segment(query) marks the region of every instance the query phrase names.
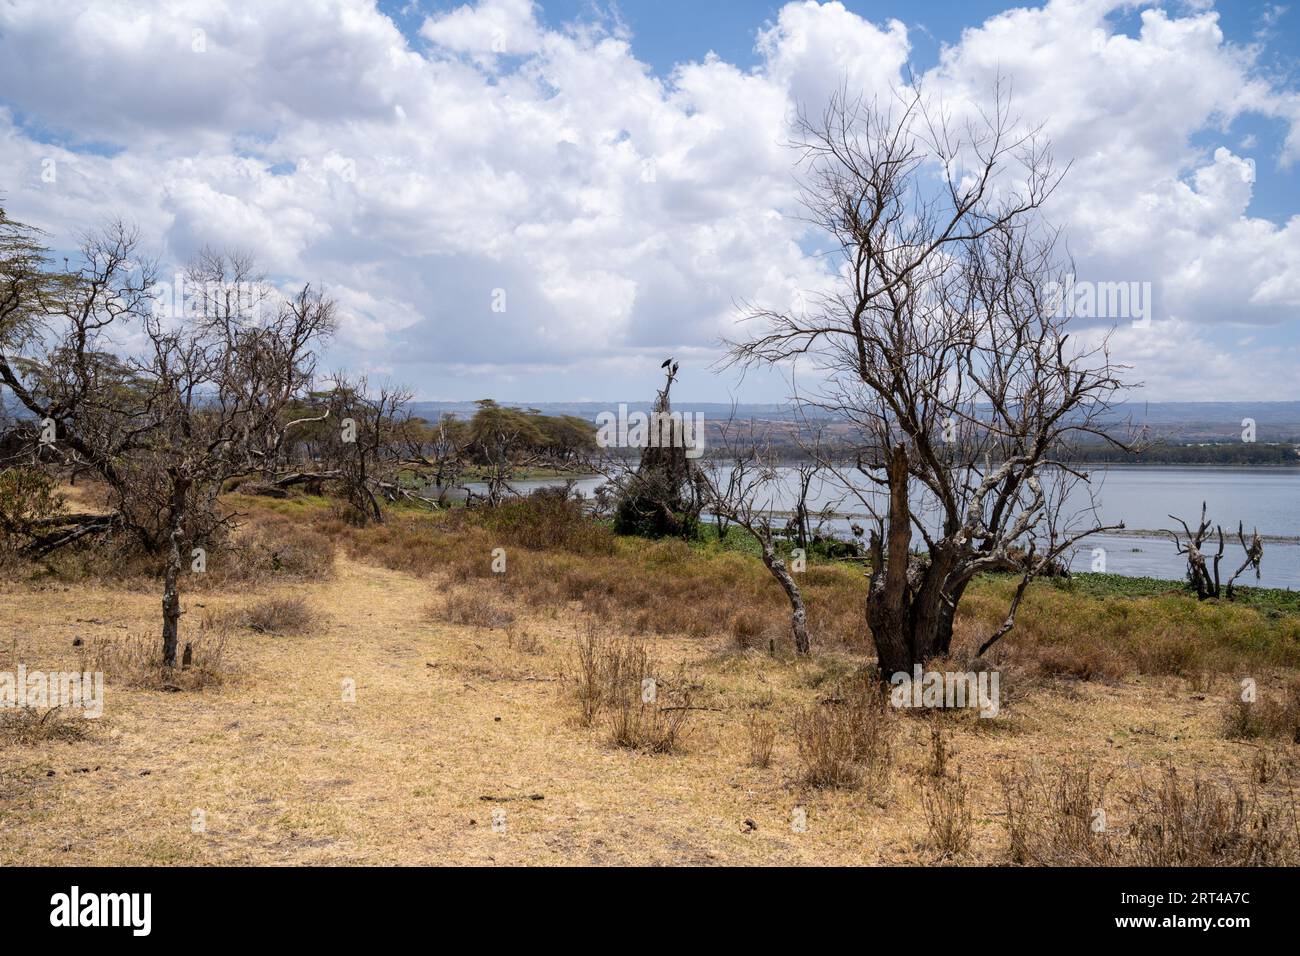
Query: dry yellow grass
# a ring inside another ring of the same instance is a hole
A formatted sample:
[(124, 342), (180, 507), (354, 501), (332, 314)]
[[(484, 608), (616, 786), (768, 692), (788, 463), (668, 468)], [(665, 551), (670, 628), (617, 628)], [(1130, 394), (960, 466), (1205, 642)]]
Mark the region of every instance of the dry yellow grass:
[[(818, 790), (802, 786), (791, 728), (796, 713), (825, 695), (829, 680), (852, 669), (853, 660), (832, 655), (797, 663), (739, 650), (728, 638), (650, 637), (655, 657), (696, 681), (691, 729), (683, 754), (649, 755), (612, 746), (605, 726), (583, 727), (566, 673), (585, 620), (574, 606), (534, 612), (520, 606), (505, 629), (452, 624), (424, 613), (457, 585), (353, 562), (340, 554), (331, 580), (252, 593), (192, 595), (186, 625), (196, 627), (199, 616), (232, 621), (254, 600), (301, 595), (315, 616), (305, 633), (279, 636), (235, 629), (226, 646), (227, 681), (183, 694), (131, 689), (108, 682), (105, 714), (82, 738), (0, 743), (0, 863), (131, 864), (865, 864), (934, 862), (920, 786), (931, 760), (929, 723), (901, 717), (894, 772), (883, 790)], [(959, 767), (974, 800), (969, 862), (1003, 862), (1006, 853), (996, 772), (1014, 765), (1091, 756), (1120, 780), (1154, 774), (1163, 763), (1219, 780), (1241, 780), (1258, 747), (1221, 737), (1222, 696), (1197, 692), (1179, 678), (1143, 678), (1119, 685), (1069, 684), (1037, 686), (994, 721), (949, 719), (950, 766)], [(73, 668), (79, 658), (71, 643), (154, 631), (157, 596), (86, 585), (22, 586), (0, 594), (0, 612), (28, 667)], [(769, 767), (751, 766), (750, 721), (759, 712), (778, 729)], [(1280, 801), (1296, 748), (1278, 750), (1282, 768), (1267, 788)], [(794, 808), (807, 812), (807, 832), (791, 831)], [(505, 810), (505, 833), (493, 829), (493, 810)], [(355, 702), (344, 701), (343, 680), (355, 681)], [(204, 832), (192, 832), (196, 809), (204, 813)]]

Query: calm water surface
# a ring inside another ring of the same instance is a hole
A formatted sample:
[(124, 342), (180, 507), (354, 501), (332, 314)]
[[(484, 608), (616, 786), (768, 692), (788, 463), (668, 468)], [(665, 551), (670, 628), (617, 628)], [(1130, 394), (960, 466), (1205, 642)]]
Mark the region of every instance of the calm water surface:
[[(1103, 525), (1123, 521), (1129, 530), (1148, 534), (1100, 535), (1087, 539), (1073, 557), (1072, 568), (1087, 571), (1093, 564), (1093, 548), (1105, 548), (1106, 569), (1113, 573), (1181, 580), (1185, 565), (1168, 537), (1149, 533), (1176, 525), (1168, 516), (1174, 514), (1194, 525), (1199, 517), (1202, 500), (1208, 503), (1210, 518), (1224, 526), (1226, 544), (1221, 569), (1224, 581), (1244, 558), (1235, 533), (1238, 520), (1244, 521), (1247, 533), (1257, 527), (1261, 535), (1300, 539), (1300, 467), (1112, 466), (1092, 471)], [(1300, 589), (1300, 541), (1266, 541), (1260, 586)], [(837, 534), (847, 537), (851, 516), (865, 511), (860, 503), (850, 498), (835, 508), (844, 516), (831, 523)], [(813, 507), (839, 502), (844, 491), (830, 481), (813, 490)], [(778, 509), (790, 509), (794, 500), (787, 470), (771, 504)], [(604, 479), (587, 477), (576, 482), (577, 489), (588, 496)], [(563, 483), (551, 479), (515, 483), (518, 491)], [(1252, 575), (1241, 583), (1256, 584)]]

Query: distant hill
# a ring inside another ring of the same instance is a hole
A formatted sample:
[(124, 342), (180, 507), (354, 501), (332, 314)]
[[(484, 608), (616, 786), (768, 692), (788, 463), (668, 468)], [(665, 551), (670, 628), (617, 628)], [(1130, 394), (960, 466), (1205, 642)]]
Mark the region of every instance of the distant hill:
[[(1288, 402), (1129, 402), (1116, 407), (1113, 419), (1118, 423), (1128, 419), (1138, 426), (1146, 425), (1152, 438), (1175, 444), (1206, 442), (1240, 442), (1243, 418), (1255, 420), (1257, 442), (1300, 443), (1300, 401)], [(547, 415), (573, 415), (594, 422), (601, 411), (617, 412), (619, 403), (591, 402), (547, 402), (527, 403), (505, 402), (517, 408), (534, 408)], [(788, 405), (747, 403), (735, 405), (734, 416), (744, 421), (792, 422), (797, 418)], [(458, 402), (416, 402), (412, 404), (412, 413), (432, 421), (449, 413), (466, 418), (477, 410), (474, 401)], [(733, 413), (733, 406), (723, 403), (684, 403), (672, 406), (679, 412), (702, 413), (709, 423), (724, 423)], [(834, 416), (818, 409), (807, 409), (805, 413), (810, 420), (835, 421)], [(650, 412), (651, 403), (647, 401), (627, 401), (628, 411)]]
[(1287, 402), (1227, 402), (1127, 403), (1118, 409), (1118, 414), (1130, 416), (1136, 424), (1145, 424), (1157, 435), (1184, 442), (1211, 441), (1240, 441), (1243, 420), (1249, 418), (1255, 422), (1258, 441), (1300, 442), (1300, 401)]
[[(638, 411), (648, 414), (653, 404), (649, 401), (627, 401), (622, 403), (616, 402), (502, 402), (501, 404), (522, 409), (535, 409), (546, 415), (572, 415), (594, 422), (599, 414), (606, 411), (617, 413), (620, 404), (626, 405), (628, 413)], [(474, 401), (458, 402), (411, 402), (412, 413), (433, 421), (444, 414), (454, 414), (460, 417), (471, 417), (477, 408)], [(788, 405), (774, 404), (738, 404), (735, 408), (736, 418), (743, 420), (794, 421), (796, 417)], [(673, 410), (678, 412), (701, 413), (710, 421), (725, 421), (732, 413), (732, 405), (725, 403), (705, 403), (673, 402)], [(830, 419), (829, 415), (817, 409), (808, 409), (806, 414), (809, 419)]]
[[(1280, 402), (1133, 402), (1117, 405), (1112, 418), (1117, 425), (1129, 419), (1135, 426), (1145, 426), (1149, 440), (1165, 445), (1240, 444), (1244, 419), (1254, 419), (1257, 445), (1280, 444), (1300, 444), (1300, 401)], [(674, 402), (674, 411), (703, 414), (711, 441), (720, 425), (734, 415), (737, 420), (772, 423), (774, 445), (792, 444), (798, 417), (787, 404), (750, 403), (741, 404)], [(619, 402), (505, 402), (501, 404), (524, 409), (533, 408), (546, 415), (572, 415), (594, 422), (601, 412), (618, 412)], [(411, 404), (412, 414), (433, 421), (448, 414), (463, 418), (471, 417), (478, 407), (473, 400), (444, 402), (419, 401)], [(846, 435), (852, 428), (828, 412), (809, 407), (803, 411), (808, 420), (825, 424), (827, 436)], [(0, 431), (5, 417), (26, 417), (0, 386)], [(627, 412), (650, 412), (650, 401), (626, 401)], [(1207, 452), (1204, 461), (1228, 461), (1220, 454)], [(1186, 454), (1170, 458), (1152, 453), (1147, 459), (1185, 460)], [(1254, 460), (1268, 460), (1261, 449), (1251, 449)]]

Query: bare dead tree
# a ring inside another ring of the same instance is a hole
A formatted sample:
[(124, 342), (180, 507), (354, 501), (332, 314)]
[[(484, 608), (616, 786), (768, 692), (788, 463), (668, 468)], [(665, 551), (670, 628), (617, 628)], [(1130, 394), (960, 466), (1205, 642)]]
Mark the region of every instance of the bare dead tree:
[(934, 114), (918, 89), (902, 92), (891, 104), (867, 103), (839, 92), (818, 119), (800, 115), (798, 142), (806, 184), (803, 200), (812, 224), (834, 240), (836, 254), (829, 291), (807, 295), (807, 306), (792, 312), (752, 309), (755, 335), (729, 344), (729, 363), (740, 368), (811, 363), (823, 382), (808, 403), (831, 411), (857, 428), (859, 443), (853, 486), (864, 483), (879, 494), (861, 496), (876, 525), (870, 536), (871, 571), (866, 615), (884, 676), (949, 651), (955, 613), (969, 583), (981, 571), (1018, 571), (1023, 577), (1004, 624), (982, 645), (985, 651), (1012, 628), (1026, 585), (1083, 537), (1105, 530), (1095, 519), (1065, 523), (1063, 490), (1090, 478), (1067, 463), (1070, 440), (1087, 434), (1120, 445), (1106, 419), (1123, 384), (1105, 343), (1088, 349), (1070, 341), (1047, 284), (1063, 275), (1053, 233), (1043, 228), (1036, 213), (1060, 180), (1049, 150), (1034, 130), (1020, 135), (1000, 83), (991, 112), (955, 131), (949, 117)]
[[(1181, 537), (1176, 530), (1164, 530), (1172, 538), (1178, 553), (1186, 556), (1188, 581), (1200, 600), (1220, 597), (1222, 593), (1220, 583), (1220, 566), (1224, 555), (1225, 541), (1222, 526), (1214, 525), (1208, 517), (1207, 503), (1203, 502), (1200, 520), (1194, 532), (1184, 520), (1173, 515), (1168, 515), (1184, 529)], [(1230, 577), (1226, 586), (1226, 595), (1230, 600), (1234, 599), (1235, 581), (1249, 568), (1253, 567), (1258, 580), (1263, 553), (1263, 544), (1256, 529), (1249, 544), (1244, 537), (1244, 523), (1239, 521), (1238, 538), (1245, 554), (1245, 560)], [(1217, 549), (1211, 559), (1205, 548), (1206, 542), (1217, 536)]]
[[(815, 512), (810, 505), (814, 487), (821, 494), (825, 492), (827, 473), (833, 471), (827, 464), (835, 460), (835, 450), (827, 444), (824, 422), (811, 421), (801, 413), (798, 417), (800, 427), (793, 438), (800, 455), (786, 466), (793, 481), (792, 515), (787, 526), (787, 535), (802, 549), (821, 543), (824, 526), (835, 517), (837, 508), (842, 504), (848, 493), (842, 493), (833, 500), (826, 501)], [(839, 542), (840, 549), (856, 557), (859, 544)]]
[[(324, 445), (322, 467), (311, 478), (336, 481), (350, 509), (350, 518), (360, 524), (385, 521), (381, 499), (392, 501), (416, 494), (400, 482), (407, 417), (405, 410), (412, 393), (404, 387), (386, 384), (373, 389), (365, 376), (350, 377), (340, 371), (330, 379), (329, 405), (335, 425)], [(278, 482), (283, 483), (288, 476), (281, 476)]]
[(179, 575), (193, 548), (208, 545), (229, 530), (235, 517), (216, 506), (224, 481), (255, 468), (281, 432), (279, 416), (286, 403), (309, 386), (314, 366), (313, 347), (332, 332), (333, 303), (305, 291), (298, 301), (307, 307), (274, 300), (271, 289), (253, 279), (247, 259), (204, 254), (189, 269), (198, 293), (181, 316), (155, 307), (156, 268), (139, 257), (139, 233), (119, 222), (84, 238), (80, 268), (49, 283), (46, 292), (31, 307), (36, 318), (17, 352), (0, 352), (0, 381), (52, 434), (45, 449), (63, 465), (93, 472), (108, 486), (112, 514), (65, 524), (37, 542), (37, 554), (81, 540), (87, 529), (126, 529), (145, 551), (163, 557), (163, 661), (175, 667), (180, 616)]
[[(297, 297), (277, 303), (273, 291), (252, 273), (248, 258), (206, 253), (190, 267), (191, 282), (202, 284), (195, 313), (179, 319), (153, 311), (141, 322), (152, 351), (129, 361), (134, 380), (140, 388), (149, 427), (138, 453), (124, 459), (132, 475), (131, 492), (119, 501), (124, 512), (143, 506), (164, 517), (167, 541), (163, 604), (163, 661), (175, 667), (180, 613), (178, 576), (193, 548), (209, 544), (225, 531), (236, 516), (223, 513), (216, 502), (226, 480), (256, 467), (276, 452), (286, 432), (280, 416), (287, 403), (310, 387), (315, 369), (314, 346), (333, 332), (333, 303), (305, 288)], [(144, 515), (136, 514), (132, 526), (144, 526)]]
[(1187, 574), (1189, 582), (1200, 600), (1220, 596), (1220, 581), (1219, 568), (1223, 556), (1224, 540), (1221, 527), (1217, 529), (1218, 551), (1213, 557), (1212, 572), (1203, 545), (1213, 534), (1214, 526), (1207, 516), (1207, 504), (1203, 502), (1201, 518), (1196, 531), (1192, 531), (1182, 519), (1169, 515), (1172, 520), (1176, 521), (1182, 526), (1185, 538), (1181, 539), (1175, 531), (1166, 531), (1173, 539), (1178, 553), (1186, 555), (1188, 567)]
[(796, 494), (794, 512), (791, 520), (794, 539), (800, 548), (807, 548), (812, 535), (811, 520), (808, 505), (808, 500), (813, 481), (821, 467), (820, 462), (814, 459), (800, 460), (792, 465)]
[(1226, 594), (1230, 601), (1234, 599), (1234, 586), (1238, 577), (1249, 568), (1253, 568), (1257, 581), (1261, 576), (1261, 566), (1264, 548), (1257, 529), (1253, 529), (1251, 542), (1247, 543), (1244, 534), (1244, 523), (1239, 520), (1238, 539), (1245, 554), (1243, 562), (1230, 577), (1226, 586)]
[(786, 561), (778, 552), (773, 526), (778, 510), (781, 481), (779, 469), (767, 450), (756, 440), (752, 422), (747, 429), (736, 424), (734, 415), (720, 430), (721, 453), (713, 457), (698, 470), (699, 482), (703, 489), (706, 508), (721, 520), (726, 519), (747, 532), (759, 546), (763, 562), (784, 592), (791, 607), (791, 629), (797, 653), (805, 655), (810, 652), (811, 643), (807, 625), (807, 614), (800, 589)]

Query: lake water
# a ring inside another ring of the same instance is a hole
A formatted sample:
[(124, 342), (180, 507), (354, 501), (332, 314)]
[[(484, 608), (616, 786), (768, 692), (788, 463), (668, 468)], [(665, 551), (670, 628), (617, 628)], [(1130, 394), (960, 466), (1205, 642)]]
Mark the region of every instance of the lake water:
[[(1174, 514), (1194, 526), (1199, 519), (1202, 500), (1209, 504), (1209, 518), (1225, 527), (1225, 550), (1220, 572), (1224, 582), (1245, 558), (1236, 537), (1237, 521), (1244, 521), (1248, 538), (1253, 527), (1263, 536), (1300, 539), (1300, 467), (1124, 466), (1095, 467), (1091, 473), (1099, 500), (1101, 524), (1125, 523), (1127, 531), (1121, 535), (1100, 535), (1086, 539), (1072, 558), (1073, 570), (1091, 570), (1094, 548), (1105, 549), (1106, 570), (1120, 574), (1182, 580), (1186, 564), (1169, 537), (1149, 534), (1160, 529), (1178, 526), (1168, 516)], [(1289, 589), (1300, 589), (1300, 541), (1266, 541), (1260, 582), (1249, 571), (1239, 583)], [(841, 517), (830, 523), (836, 534), (847, 537), (853, 516), (865, 513), (861, 503), (851, 499), (836, 506)], [(844, 492), (831, 481), (814, 488), (810, 504), (815, 510), (829, 502), (839, 502)], [(789, 470), (783, 470), (782, 482), (775, 492), (772, 507), (787, 511), (794, 502)], [(604, 480), (595, 477), (578, 480), (576, 488), (589, 496)], [(550, 480), (515, 482), (518, 492), (563, 483)]]

